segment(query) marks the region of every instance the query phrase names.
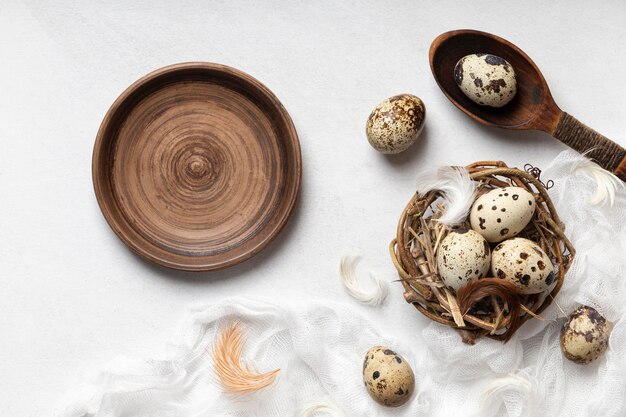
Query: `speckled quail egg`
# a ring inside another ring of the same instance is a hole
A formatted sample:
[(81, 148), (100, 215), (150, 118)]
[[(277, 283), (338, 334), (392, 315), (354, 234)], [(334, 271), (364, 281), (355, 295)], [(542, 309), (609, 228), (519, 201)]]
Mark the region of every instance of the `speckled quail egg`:
[(587, 364), (599, 358), (607, 350), (611, 327), (609, 322), (593, 308), (586, 306), (581, 306), (570, 314), (567, 321), (561, 330), (560, 341), (561, 349), (567, 359), (580, 364)]
[(415, 386), (415, 381), (413, 372), (410, 366), (403, 357), (392, 350), (383, 346), (376, 346), (367, 351), (363, 364), (363, 380), (366, 388), (371, 397), (379, 403), (388, 406), (399, 406), (407, 402), (411, 396)]
[(374, 109), (368, 118), (366, 126), (366, 134), (369, 142), (377, 151), (387, 154), (393, 154), (402, 152), (411, 146), (417, 139), (423, 128), (426, 113), (425, 106), (421, 99), (413, 95), (407, 94), (402, 94), (394, 96), (383, 101)]
[(509, 186), (511, 187), (496, 188), (478, 197), (473, 204), (470, 213), (470, 222), (472, 229), (481, 234), (488, 242), (495, 243), (517, 235), (523, 230), (533, 217), (536, 207), (535, 199), (531, 193), (520, 187)]
[(552, 263), (548, 255), (533, 241), (523, 238), (517, 237), (505, 241), (497, 245), (492, 252), (491, 263), (491, 269), (493, 276), (510, 281), (519, 289), (520, 293), (527, 294), (533, 294), (542, 292), (549, 288), (555, 281), (556, 277)]
[(462, 231), (452, 231), (442, 240), (437, 251), (437, 267), (438, 273), (445, 284), (455, 290), (457, 290), (474, 280), (483, 277), (488, 273), (491, 259), (490, 248), (486, 240), (478, 233), (472, 230), (464, 230)]
[(468, 55), (460, 59), (457, 63), (454, 70), (454, 75), (456, 83), (466, 96), (476, 103), (481, 105), (495, 107), (502, 107), (511, 101), (517, 92), (517, 84), (515, 72), (511, 64), (502, 58), (494, 55), (481, 53)]

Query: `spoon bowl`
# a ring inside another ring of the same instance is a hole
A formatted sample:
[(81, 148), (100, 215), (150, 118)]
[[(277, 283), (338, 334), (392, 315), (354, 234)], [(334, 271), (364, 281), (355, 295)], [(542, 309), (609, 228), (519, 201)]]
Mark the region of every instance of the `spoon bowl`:
[[(431, 45), (429, 56), (431, 70), (438, 85), (453, 104), (473, 119), (485, 125), (507, 129), (524, 130), (540, 130), (548, 133), (579, 152), (584, 153), (604, 168), (626, 181), (626, 150), (561, 110), (555, 102), (544, 78), (537, 66), (521, 49), (506, 40), (491, 34), (474, 30), (457, 30), (444, 33), (436, 38)], [(469, 99), (457, 85), (454, 76), (455, 65), (464, 56), (478, 53), (486, 53), (498, 56), (509, 62), (515, 70), (517, 82), (517, 93), (511, 102), (500, 108), (482, 106)]]

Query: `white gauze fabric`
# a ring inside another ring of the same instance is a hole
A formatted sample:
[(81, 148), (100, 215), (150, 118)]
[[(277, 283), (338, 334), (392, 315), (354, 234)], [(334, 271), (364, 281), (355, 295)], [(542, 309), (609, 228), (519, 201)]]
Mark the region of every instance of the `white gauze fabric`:
[[(389, 409), (374, 403), (369, 397), (362, 383), (362, 365), (365, 352), (373, 346), (382, 344), (402, 352), (408, 362), (417, 370), (409, 347), (380, 335), (367, 320), (344, 305), (329, 303), (311, 303), (301, 308), (284, 308), (266, 301), (244, 297), (233, 297), (214, 305), (199, 307), (191, 311), (162, 359), (133, 360), (118, 358), (83, 385), (70, 392), (59, 414), (68, 417), (96, 416), (101, 417), (180, 417), (210, 416), (265, 417), (296, 416), (310, 408), (310, 404), (328, 403), (349, 416), (377, 415), (382, 416), (409, 416), (418, 411), (426, 411), (427, 406), (419, 394), (413, 396), (407, 405), (398, 409)], [(221, 324), (236, 319), (243, 324), (247, 338), (243, 357), (253, 363), (259, 372), (281, 368), (280, 373), (274, 385), (250, 395), (236, 395), (222, 392), (213, 370), (213, 366), (209, 351)]]
[[(623, 417), (626, 413), (626, 385), (623, 375), (626, 370), (626, 327), (623, 320), (626, 307), (626, 190), (617, 189), (614, 207), (589, 205), (589, 201), (595, 190), (595, 183), (591, 176), (574, 168), (582, 161), (579, 155), (569, 151), (561, 154), (542, 174), (542, 180), (554, 180), (554, 187), (549, 191), (577, 254), (556, 302), (568, 313), (581, 303), (593, 306), (614, 325), (607, 354), (595, 363), (583, 366), (565, 360), (559, 348), (559, 332), (564, 320), (555, 303), (541, 315), (549, 321), (531, 320), (524, 325), (507, 344), (483, 338), (473, 346), (463, 344), (457, 332), (445, 326), (430, 322), (422, 333), (427, 346), (414, 344), (416, 337), (406, 333), (402, 342), (381, 336), (370, 322), (344, 305), (325, 302), (314, 302), (293, 308), (281, 307), (258, 299), (234, 298), (192, 310), (161, 359), (133, 360), (119, 358), (83, 385), (70, 392), (59, 414), (70, 417), (246, 416), (297, 416), (311, 404), (330, 404), (348, 416), (509, 416), (540, 416)], [(208, 350), (221, 323), (238, 318), (245, 325), (247, 337), (244, 356), (254, 362), (260, 372), (282, 368), (274, 386), (249, 396), (235, 396), (221, 392), (213, 371)], [(417, 392), (405, 406), (395, 409), (382, 407), (369, 398), (361, 380), (363, 354), (371, 347), (382, 343), (403, 354), (416, 373)], [(410, 309), (397, 310), (402, 298), (388, 300), (382, 309), (372, 310), (372, 314), (407, 312), (407, 319), (426, 320)]]

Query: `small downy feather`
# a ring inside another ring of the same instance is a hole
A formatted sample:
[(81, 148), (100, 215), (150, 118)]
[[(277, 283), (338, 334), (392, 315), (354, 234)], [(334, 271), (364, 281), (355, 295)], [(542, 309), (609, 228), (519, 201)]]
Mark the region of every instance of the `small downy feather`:
[(324, 402), (319, 402), (308, 405), (305, 409), (303, 409), (298, 417), (312, 417), (318, 415), (327, 415), (333, 417), (345, 417), (345, 414), (333, 404)]
[(356, 269), (360, 257), (352, 256), (342, 257), (340, 263), (340, 275), (344, 287), (349, 294), (359, 302), (373, 306), (377, 306), (384, 302), (388, 294), (389, 288), (387, 281), (380, 279), (370, 270), (370, 279), (376, 286), (369, 291), (364, 289), (358, 284), (357, 279)]
[(589, 151), (586, 154), (582, 155), (578, 163), (574, 164), (573, 173), (581, 172), (593, 178), (596, 183), (596, 190), (589, 200), (589, 204), (594, 205), (606, 205), (613, 206), (617, 188), (624, 187), (624, 183), (616, 176), (612, 173), (604, 169), (585, 156)]
[[(511, 373), (506, 376), (498, 378), (491, 382), (485, 389), (480, 397), (480, 416), (493, 415), (499, 411), (503, 402), (507, 399), (510, 401), (516, 398), (518, 403), (524, 407), (524, 415), (535, 416), (537, 405), (537, 394), (533, 384), (524, 373), (520, 372), (520, 374), (515, 374)], [(512, 393), (518, 393), (517, 397)]]
[(275, 380), (281, 369), (277, 369), (263, 374), (255, 373), (241, 358), (245, 341), (244, 332), (241, 323), (236, 322), (224, 328), (216, 338), (213, 348), (212, 355), (215, 371), (223, 390), (229, 392), (240, 394), (245, 394), (255, 392), (272, 384)]
[(472, 205), (476, 197), (478, 183), (470, 179), (469, 174), (463, 167), (454, 167), (446, 166), (440, 168), (435, 171), (431, 170), (425, 171), (418, 175), (417, 189), (418, 195), (423, 195), (428, 192), (434, 190), (438, 190), (443, 194), (444, 214), (437, 220), (445, 226), (452, 227), (461, 224), (466, 220)]

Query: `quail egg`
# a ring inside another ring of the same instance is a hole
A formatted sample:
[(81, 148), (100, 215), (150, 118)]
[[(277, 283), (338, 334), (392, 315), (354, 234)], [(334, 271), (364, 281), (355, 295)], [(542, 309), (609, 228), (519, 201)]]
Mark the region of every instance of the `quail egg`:
[(442, 240), (437, 251), (437, 267), (438, 273), (445, 284), (456, 291), (470, 282), (476, 279), (483, 277), (488, 273), (491, 259), (490, 248), (485, 238), (473, 230), (465, 230), (461, 231), (452, 231)]
[(478, 53), (465, 56), (458, 61), (454, 70), (454, 75), (456, 83), (466, 96), (479, 105), (494, 107), (502, 107), (511, 101), (517, 92), (517, 82), (515, 72), (510, 63), (501, 57), (489, 54)]
[(492, 252), (491, 268), (493, 276), (510, 281), (518, 288), (520, 293), (527, 294), (533, 294), (542, 292), (549, 288), (555, 281), (556, 277), (552, 263), (548, 255), (533, 241), (523, 238), (519, 237), (507, 240), (497, 245)]
[(607, 350), (611, 327), (609, 322), (593, 308), (586, 306), (580, 306), (574, 312), (570, 314), (567, 321), (561, 330), (560, 341), (561, 349), (567, 359), (580, 364), (587, 364), (599, 358)]
[(363, 364), (363, 380), (366, 388), (371, 397), (376, 401), (381, 404), (394, 407), (399, 406), (405, 403), (410, 399), (415, 386), (415, 381), (413, 372), (410, 366), (403, 357), (392, 350), (383, 346), (376, 346), (367, 351)]
[(426, 111), (425, 106), (421, 99), (413, 95), (407, 94), (402, 94), (394, 96), (383, 101), (374, 109), (368, 118), (366, 126), (366, 134), (369, 142), (377, 151), (387, 154), (393, 154), (402, 152), (411, 146), (417, 139), (423, 128)]
[(470, 213), (470, 222), (472, 229), (481, 234), (488, 242), (495, 243), (517, 235), (524, 229), (533, 217), (536, 207), (535, 198), (531, 193), (520, 187), (509, 186), (492, 190), (478, 197), (473, 204)]

